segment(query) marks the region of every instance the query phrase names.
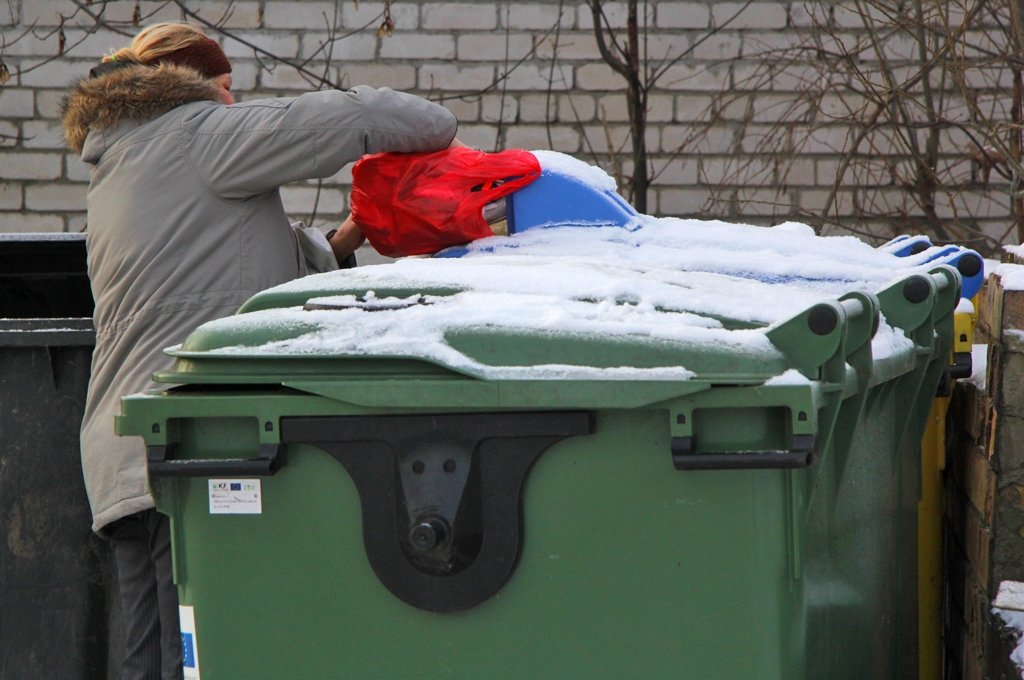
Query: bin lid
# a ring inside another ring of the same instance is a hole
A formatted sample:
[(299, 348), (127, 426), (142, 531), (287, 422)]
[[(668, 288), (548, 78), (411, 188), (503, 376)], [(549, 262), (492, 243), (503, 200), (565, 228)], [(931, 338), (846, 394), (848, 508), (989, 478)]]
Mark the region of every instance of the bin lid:
[[(87, 271), (86, 235), (78, 233), (0, 233), (0, 319), (80, 319), (91, 318), (94, 306)], [(57, 324), (55, 328), (61, 328), (67, 324)]]
[[(262, 292), (248, 301), (235, 316), (205, 324), (168, 353), (178, 360), (175, 369), (159, 376), (165, 382), (260, 382), (273, 375), (328, 371), (339, 374), (458, 374), (486, 380), (565, 380), (696, 381), (719, 384), (761, 384), (771, 380), (807, 380), (810, 372), (799, 354), (813, 352), (823, 334), (808, 326), (783, 348), (775, 329), (825, 303), (835, 310), (839, 298), (857, 292), (872, 294), (918, 271), (903, 259), (878, 250), (853, 237), (817, 237), (808, 226), (789, 223), (774, 228), (643, 216), (631, 227), (549, 228), (473, 243), (464, 257), (449, 259), (412, 258), (302, 278)], [(912, 351), (912, 341), (881, 318), (871, 347), (876, 358)]]

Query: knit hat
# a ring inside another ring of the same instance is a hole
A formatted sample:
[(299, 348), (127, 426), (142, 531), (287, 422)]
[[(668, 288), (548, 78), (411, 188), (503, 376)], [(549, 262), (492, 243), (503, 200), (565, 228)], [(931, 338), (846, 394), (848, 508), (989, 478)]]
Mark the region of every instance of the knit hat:
[(209, 37), (203, 37), (202, 39), (192, 44), (161, 56), (149, 63), (155, 65), (163, 63), (169, 63), (194, 69), (207, 78), (212, 78), (233, 71), (230, 62), (217, 42)]

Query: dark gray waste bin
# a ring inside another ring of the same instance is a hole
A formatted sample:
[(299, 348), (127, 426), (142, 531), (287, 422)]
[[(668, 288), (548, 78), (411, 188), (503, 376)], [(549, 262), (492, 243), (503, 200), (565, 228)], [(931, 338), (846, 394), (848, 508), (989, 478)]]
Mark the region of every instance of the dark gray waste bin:
[(93, 303), (87, 279), (84, 235), (75, 234), (0, 234), (0, 677), (5, 680), (51, 678), (112, 679), (120, 674), (109, 659), (120, 659), (121, 636), (115, 573), (109, 546), (90, 530), (91, 520), (81, 472), (78, 437), (95, 338), (91, 320)]

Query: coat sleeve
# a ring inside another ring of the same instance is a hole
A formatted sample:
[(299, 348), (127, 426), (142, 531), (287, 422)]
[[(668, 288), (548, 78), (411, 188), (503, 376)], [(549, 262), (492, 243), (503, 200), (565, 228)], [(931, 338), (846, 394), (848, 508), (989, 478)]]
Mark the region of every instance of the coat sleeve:
[(266, 99), (228, 106), (207, 106), (183, 122), (183, 152), (195, 170), (214, 192), (226, 198), (241, 199), (271, 190), (289, 182), (328, 177), (365, 154), (385, 151), (402, 152), (431, 151), (446, 148), (455, 136), (457, 122), (453, 114), (443, 107), (416, 96), (387, 89), (361, 86), (348, 91), (318, 91), (291, 98)]

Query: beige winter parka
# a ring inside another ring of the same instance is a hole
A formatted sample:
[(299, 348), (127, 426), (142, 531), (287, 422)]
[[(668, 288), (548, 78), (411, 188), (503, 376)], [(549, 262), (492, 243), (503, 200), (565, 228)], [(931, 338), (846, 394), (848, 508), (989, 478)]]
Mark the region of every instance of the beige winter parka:
[(171, 365), (161, 350), (179, 343), (199, 324), (231, 314), (253, 293), (323, 268), (304, 255), (299, 241), (329, 249), (320, 232), (295, 232), (284, 211), (278, 188), (288, 182), (331, 176), (363, 154), (384, 151), (415, 152), (442, 149), (454, 139), (457, 122), (445, 108), (405, 93), (366, 87), (223, 105), (213, 84), (187, 68), (167, 66), (132, 66), (74, 83), (65, 98), (63, 119), (67, 142), (91, 166), (87, 222), (88, 267), (94, 299), (97, 336), (81, 438), (82, 464), (96, 530), (123, 516), (155, 506), (147, 482), (144, 446), (140, 439), (115, 437), (114, 422), (121, 396), (155, 388), (150, 375)]

